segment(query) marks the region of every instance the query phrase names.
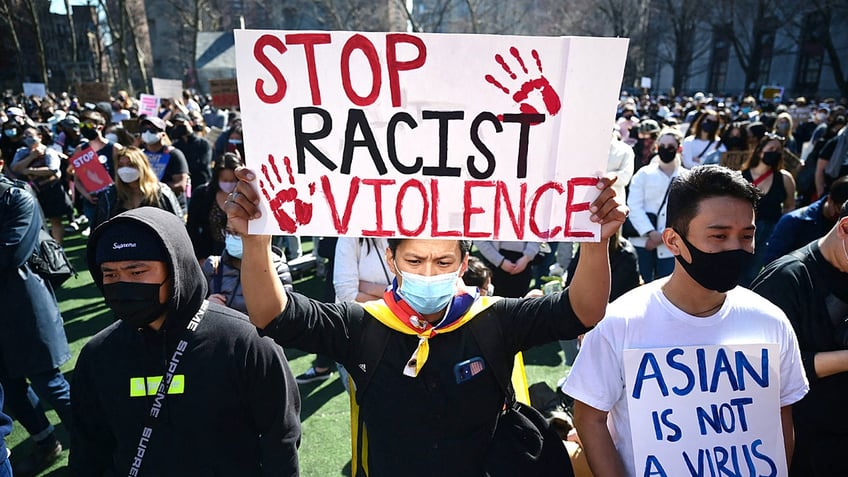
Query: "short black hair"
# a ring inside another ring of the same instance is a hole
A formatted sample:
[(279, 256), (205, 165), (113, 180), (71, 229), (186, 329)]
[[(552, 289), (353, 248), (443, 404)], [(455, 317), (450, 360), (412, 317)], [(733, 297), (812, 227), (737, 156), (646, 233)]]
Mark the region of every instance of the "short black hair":
[(471, 256), (469, 259), (467, 269), (462, 278), (464, 283), (469, 286), (474, 286), (479, 288), (483, 288), (487, 281), (491, 280), (492, 273), (488, 266), (486, 266), (484, 262), (477, 257)]
[[(459, 246), (461, 254), (460, 258), (464, 259), (466, 255), (470, 252), (472, 243), (470, 240), (459, 240)], [(391, 251), (393, 256), (396, 255), (396, 251), (398, 247), (401, 242), (409, 239), (403, 239), (393, 238), (388, 240), (388, 246)]]
[(848, 176), (841, 176), (832, 183), (829, 189), (828, 195), (833, 204), (839, 205), (848, 201)]
[(687, 235), (690, 222), (698, 214), (701, 201), (715, 197), (730, 197), (740, 199), (748, 202), (755, 208), (761, 194), (757, 188), (743, 177), (741, 172), (717, 165), (696, 166), (686, 174), (675, 178), (670, 187), (667, 209), (667, 225), (683, 235)]
[(848, 201), (847, 201), (842, 204), (840, 213), (838, 221), (846, 217), (848, 217)]

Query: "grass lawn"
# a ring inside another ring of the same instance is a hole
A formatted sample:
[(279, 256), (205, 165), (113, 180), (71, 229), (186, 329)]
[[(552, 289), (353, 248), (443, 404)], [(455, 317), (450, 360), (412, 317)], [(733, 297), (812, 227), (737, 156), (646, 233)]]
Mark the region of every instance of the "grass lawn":
[[(340, 382), (335, 373), (333, 378), (321, 383), (301, 386), (302, 410), (301, 414), (303, 435), (300, 451), (301, 475), (305, 477), (350, 476), (350, 441), (348, 399)], [(66, 250), (80, 274), (67, 282), (56, 292), (64, 319), (66, 332), (73, 356), (62, 368), (67, 378), (71, 379), (77, 355), (89, 338), (113, 320), (93, 282), (85, 264), (85, 238), (78, 234), (66, 236), (65, 244)], [(564, 372), (562, 350), (554, 343), (525, 353), (528, 383), (546, 382), (553, 388)], [(13, 454), (13, 459), (27, 455), (31, 447), (31, 442), (22, 427), (16, 423), (7, 443)], [(313, 297), (321, 298), (324, 285), (321, 279), (311, 275), (302, 278), (295, 283), (296, 290)], [(286, 353), (293, 373), (297, 375), (309, 368), (314, 356), (294, 349), (287, 349)], [(69, 475), (66, 468), (68, 452), (66, 449), (60, 459), (40, 475), (55, 477)], [(68, 435), (62, 425), (57, 425), (57, 433), (65, 448), (69, 445)], [(48, 416), (55, 425), (59, 422), (55, 412), (49, 409)], [(304, 242), (305, 253), (311, 250), (311, 242)]]

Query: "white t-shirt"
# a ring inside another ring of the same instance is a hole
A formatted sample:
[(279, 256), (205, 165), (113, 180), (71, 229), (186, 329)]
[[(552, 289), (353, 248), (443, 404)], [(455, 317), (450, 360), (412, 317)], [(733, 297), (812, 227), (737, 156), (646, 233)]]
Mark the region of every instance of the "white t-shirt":
[(701, 164), (710, 154), (716, 151), (726, 151), (726, 147), (721, 144), (721, 138), (717, 136), (715, 140), (711, 143), (709, 140), (697, 139), (692, 135), (683, 140), (682, 149), (682, 164), (684, 168), (689, 169)]
[[(585, 337), (581, 350), (562, 390), (577, 400), (597, 409), (609, 412), (607, 424), (628, 476), (634, 476), (632, 436), (625, 384), (623, 353), (624, 349), (646, 349), (679, 346), (731, 345), (738, 344), (778, 344), (780, 352), (780, 407), (790, 405), (800, 400), (809, 389), (796, 338), (790, 323), (779, 308), (759, 295), (739, 286), (728, 292), (725, 302), (718, 312), (708, 317), (694, 317), (674, 306), (665, 296), (660, 287), (668, 280), (657, 280), (629, 292), (608, 306), (606, 317)], [(780, 417), (775, 415), (775, 432), (781, 432)], [(651, 429), (636, 429), (636, 436), (651, 433)]]

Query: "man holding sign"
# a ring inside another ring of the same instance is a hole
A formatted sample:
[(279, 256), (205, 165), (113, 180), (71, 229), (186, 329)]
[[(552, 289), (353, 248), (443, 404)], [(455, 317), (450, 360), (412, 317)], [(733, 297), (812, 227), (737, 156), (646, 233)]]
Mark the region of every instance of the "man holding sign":
[(662, 233), (663, 242), (676, 257), (676, 266), (671, 276), (631, 291), (611, 304), (602, 323), (587, 335), (564, 390), (575, 399), (575, 422), (595, 476), (688, 476), (753, 475), (786, 476), (793, 445), (792, 404), (803, 398), (808, 388), (796, 339), (786, 316), (773, 304), (736, 284), (754, 250), (754, 208), (760, 194), (738, 173), (719, 166), (702, 166), (672, 183), (668, 200), (668, 226)]

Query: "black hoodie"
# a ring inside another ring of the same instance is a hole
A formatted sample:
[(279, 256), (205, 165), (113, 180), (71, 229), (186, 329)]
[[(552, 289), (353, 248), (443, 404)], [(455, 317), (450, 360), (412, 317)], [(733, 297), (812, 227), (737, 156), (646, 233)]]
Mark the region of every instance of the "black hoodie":
[[(69, 464), (73, 475), (130, 475), (134, 457), (143, 453), (138, 475), (185, 475), (298, 476), (297, 448), (300, 438), (300, 401), (298, 391), (282, 349), (268, 338), (261, 338), (245, 316), (233, 310), (211, 303), (195, 332), (186, 332), (186, 326), (199, 310), (206, 294), (206, 282), (183, 224), (175, 215), (156, 208), (145, 207), (122, 213), (96, 230), (89, 239), (88, 262), (93, 279), (102, 292), (102, 274), (95, 260), (96, 245), (105, 228), (118, 221), (136, 221), (150, 228), (159, 238), (170, 259), (167, 265), (173, 284), (165, 322), (158, 332), (146, 327), (139, 330), (119, 320), (94, 336), (81, 351), (73, 376), (72, 405), (75, 423)], [(170, 393), (166, 395), (157, 420), (148, 419), (156, 391), (149, 378), (163, 376), (179, 342), (184, 339), (189, 342), (179, 362)], [(154, 429), (149, 439), (142, 439), (145, 426)], [(146, 395), (143, 389), (145, 376), (149, 389)]]

